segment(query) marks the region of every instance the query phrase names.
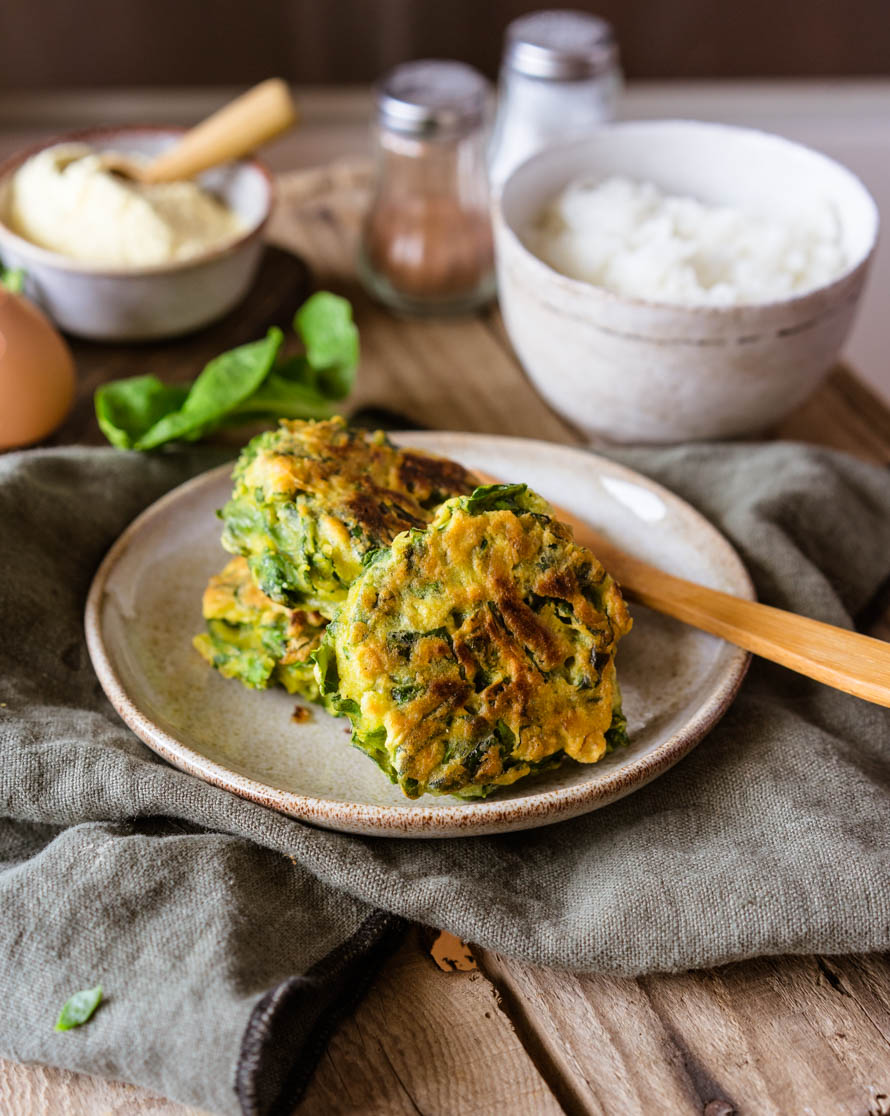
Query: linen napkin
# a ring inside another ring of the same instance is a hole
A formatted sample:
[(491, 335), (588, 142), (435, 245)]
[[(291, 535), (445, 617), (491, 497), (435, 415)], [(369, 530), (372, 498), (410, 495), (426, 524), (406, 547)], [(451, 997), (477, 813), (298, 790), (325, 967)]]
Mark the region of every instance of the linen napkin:
[[(260, 1116), (291, 1111), (339, 1017), (352, 1006), (409, 918), (451, 931), (466, 939), (536, 963), (620, 974), (702, 967), (761, 954), (864, 951), (890, 948), (890, 852), (887, 829), (890, 782), (890, 713), (763, 663), (755, 663), (729, 713), (691, 755), (655, 782), (609, 807), (555, 826), (505, 836), (422, 841), (353, 837), (312, 828), (180, 773), (156, 757), (117, 719), (92, 672), (82, 634), (82, 611), (91, 576), (106, 549), (139, 510), (172, 486), (221, 460), (213, 451), (149, 458), (114, 451), (73, 448), (12, 454), (0, 459), (0, 989), (0, 1053), (127, 1080), (219, 1113)], [(765, 601), (847, 627), (870, 606), (890, 574), (890, 478), (886, 472), (827, 451), (773, 444), (624, 451), (614, 456), (670, 486), (709, 516), (739, 548)], [(60, 1007), (72, 992), (102, 981), (106, 998), (89, 1024), (64, 1034), (52, 1029)]]

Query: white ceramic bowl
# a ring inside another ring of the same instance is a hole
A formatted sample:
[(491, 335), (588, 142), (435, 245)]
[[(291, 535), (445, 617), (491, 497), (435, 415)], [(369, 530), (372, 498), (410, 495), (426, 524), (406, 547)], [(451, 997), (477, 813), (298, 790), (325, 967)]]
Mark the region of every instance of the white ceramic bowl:
[(247, 230), (236, 241), (187, 261), (153, 267), (112, 269), (85, 264), (37, 246), (17, 235), (4, 223), (12, 174), (27, 158), (56, 143), (85, 142), (97, 149), (155, 155), (175, 142), (183, 129), (134, 126), (85, 130), (60, 136), (14, 156), (0, 167), (0, 256), (6, 266), (25, 269), (26, 291), (62, 329), (78, 336), (101, 340), (135, 341), (171, 337), (187, 333), (222, 316), (245, 296), (256, 273), (262, 250), (262, 232), (272, 207), (273, 187), (271, 176), (259, 162), (250, 159), (217, 168), (199, 177), (200, 183), (223, 200), (244, 222)]
[[(878, 211), (868, 191), (850, 171), (821, 154), (781, 138), (754, 130), (692, 121), (642, 121), (606, 126), (583, 140), (543, 151), (520, 166), (508, 179), (494, 209), (499, 294), (507, 330), (528, 375), (551, 405), (588, 435), (605, 441), (658, 443), (739, 436), (760, 431), (795, 409), (813, 390), (833, 364), (851, 325), (877, 238)], [(580, 177), (599, 179), (615, 175), (653, 182), (665, 192), (693, 197), (703, 202), (791, 214), (800, 204), (824, 198), (836, 208), (849, 263), (845, 271), (827, 286), (784, 300), (722, 308), (677, 306), (626, 297), (558, 273), (525, 248), (523, 237), (541, 211), (567, 183)]]

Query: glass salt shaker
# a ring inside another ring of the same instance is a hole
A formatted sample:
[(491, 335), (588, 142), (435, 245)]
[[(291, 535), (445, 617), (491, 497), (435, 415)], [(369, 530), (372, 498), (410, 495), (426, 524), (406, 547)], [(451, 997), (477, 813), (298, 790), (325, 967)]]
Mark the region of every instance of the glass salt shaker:
[(363, 227), (358, 264), (360, 277), (371, 294), (395, 310), (411, 314), (444, 314), (468, 312), (492, 299), (495, 287), (486, 167), (484, 119), (489, 86), (482, 75), (467, 65), (452, 61), (428, 60), (401, 64), (384, 77), (376, 91), (377, 116), (375, 131), (377, 162), (376, 192)]
[(509, 24), (505, 36), (505, 48), (500, 76), (498, 109), (488, 155), (488, 169), (492, 190), (498, 191), (516, 166), (543, 148), (587, 134), (592, 128), (613, 119), (622, 81), (617, 45), (611, 25), (598, 17), (577, 10), (538, 11), (521, 17)]

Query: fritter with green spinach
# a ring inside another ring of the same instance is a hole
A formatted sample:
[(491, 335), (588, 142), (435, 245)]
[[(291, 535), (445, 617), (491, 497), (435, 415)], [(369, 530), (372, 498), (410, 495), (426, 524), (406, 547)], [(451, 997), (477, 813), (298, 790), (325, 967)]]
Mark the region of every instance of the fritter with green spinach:
[(319, 693), (310, 656), (318, 647), (327, 622), (319, 613), (289, 609), (272, 601), (254, 585), (245, 558), (237, 557), (230, 560), (221, 573), (211, 578), (203, 595), (203, 612), (207, 630), (194, 638), (194, 645), (204, 658), (226, 678), (236, 678), (251, 688), (264, 689), (276, 683), (313, 701), (318, 700)]
[(220, 513), (224, 522), (223, 547), (247, 558), (254, 581), (269, 598), (287, 607), (315, 609), (330, 617), (361, 570), (363, 558), (374, 549), (388, 546), (396, 535), (407, 529), (425, 527), (437, 507), (448, 498), (470, 492), (479, 481), (458, 464), (419, 451), (395, 448), (381, 431), (371, 434), (349, 428), (340, 416), (324, 422), (282, 421), (278, 428), (255, 437), (243, 451), (234, 472), (234, 496)]
[(548, 503), (522, 485), (489, 485), (444, 503), (426, 530), (412, 529), (396, 536), (390, 549), (367, 556), (365, 572), (354, 582), (314, 657), (321, 694), (330, 709), (351, 718), (354, 740), (411, 799), (429, 791), (478, 798), (536, 771), (555, 766), (565, 757), (591, 764), (627, 738), (615, 668), (616, 645), (632, 624), (619, 588), (590, 551), (574, 543), (571, 528), (555, 519)]

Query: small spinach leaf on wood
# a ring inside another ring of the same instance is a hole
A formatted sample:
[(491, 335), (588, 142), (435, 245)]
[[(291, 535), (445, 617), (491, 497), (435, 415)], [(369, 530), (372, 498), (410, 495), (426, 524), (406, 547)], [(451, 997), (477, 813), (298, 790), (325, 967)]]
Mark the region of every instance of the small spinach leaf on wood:
[(213, 358), (191, 385), (166, 385), (152, 375), (139, 376), (106, 384), (95, 393), (95, 408), (100, 427), (111, 444), (124, 449), (152, 450), (170, 442), (197, 440), (220, 427), (267, 419), (324, 419), (333, 413), (332, 401), (346, 397), (354, 383), (359, 354), (358, 335), (349, 301), (324, 290), (311, 296), (295, 315), (294, 328), (304, 345), (305, 353), (276, 361), (284, 338), (280, 330), (273, 327), (264, 339), (244, 345)]
[(189, 394), (189, 386), (185, 384), (165, 384), (152, 374), (109, 383), (96, 390), (95, 397), (95, 409), (100, 428), (110, 443), (118, 448), (130, 449), (165, 415), (180, 408)]
[(226, 419), (227, 425), (271, 418), (311, 419), (328, 419), (333, 411), (330, 402), (315, 389), (284, 378), (279, 368), (275, 368), (268, 375), (257, 391), (230, 412)]
[(263, 340), (242, 345), (211, 360), (194, 382), (181, 408), (159, 419), (135, 444), (135, 448), (143, 450), (152, 449), (173, 440), (195, 440), (217, 427), (230, 411), (249, 398), (260, 386), (267, 377), (283, 341), (283, 333), (276, 327), (271, 327)]
[(326, 397), (338, 400), (346, 397), (352, 388), (359, 357), (359, 335), (352, 318), (352, 309), (348, 300), (327, 292), (318, 292), (307, 300), (296, 313), (293, 324), (305, 347), (305, 359), (314, 376), (313, 385)]

